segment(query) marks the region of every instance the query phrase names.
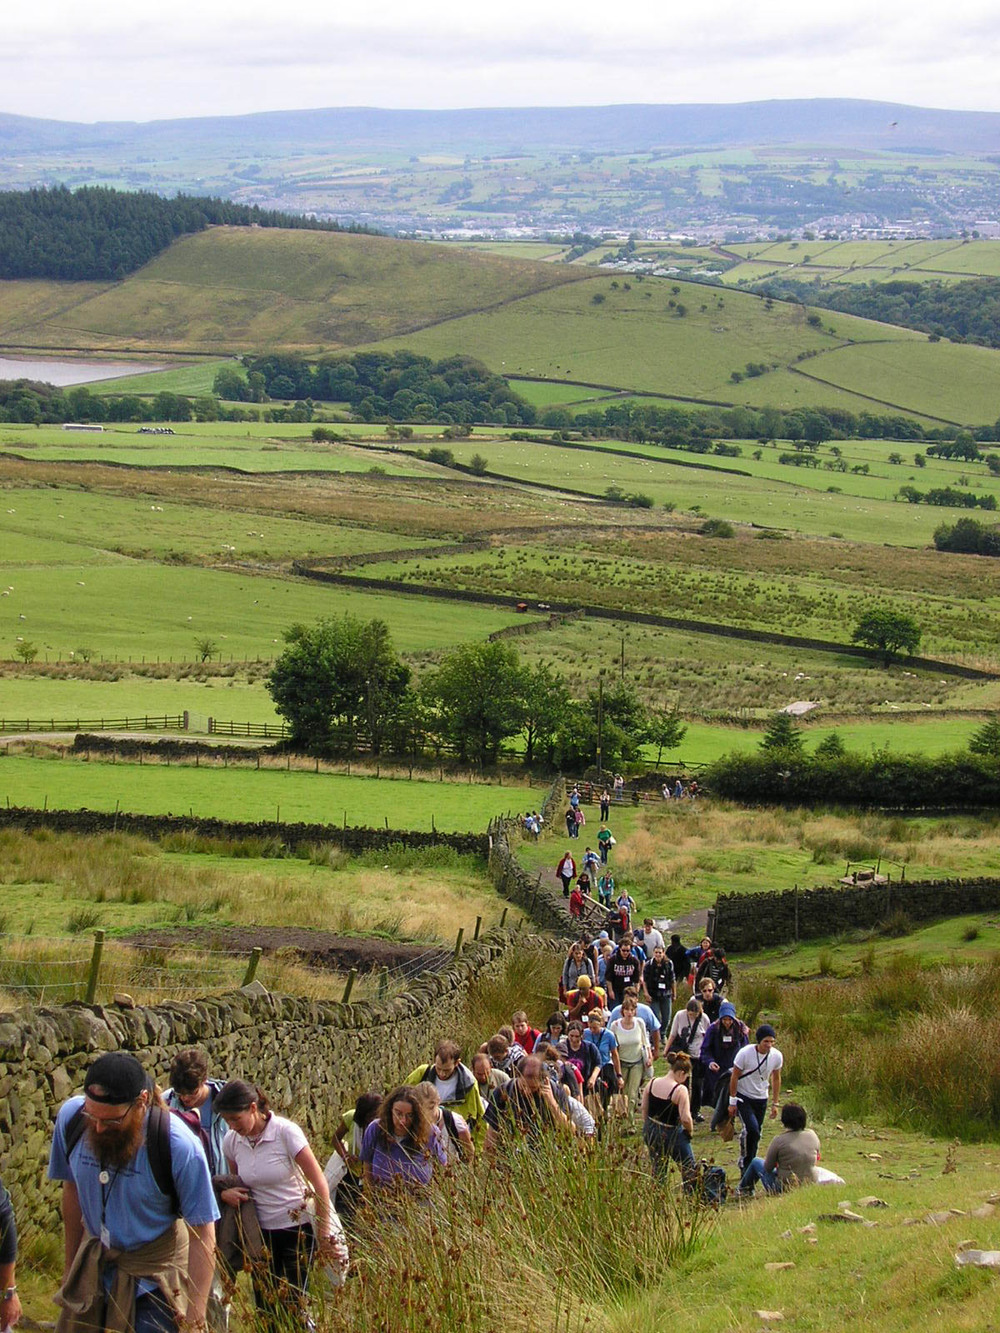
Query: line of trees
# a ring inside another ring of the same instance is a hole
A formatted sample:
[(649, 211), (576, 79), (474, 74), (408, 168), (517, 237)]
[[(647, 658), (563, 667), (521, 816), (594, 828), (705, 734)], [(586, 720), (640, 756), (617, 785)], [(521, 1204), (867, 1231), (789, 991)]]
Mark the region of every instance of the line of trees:
[(412, 756), (449, 749), (463, 761), (486, 766), (497, 762), (504, 742), (520, 740), (525, 762), (582, 771), (596, 762), (598, 751), (606, 768), (636, 763), (644, 743), (656, 744), (660, 756), (679, 745), (687, 731), (674, 710), (647, 710), (630, 684), (619, 679), (594, 689), (581, 701), (571, 699), (565, 682), (548, 664), (524, 665), (514, 647), (502, 642), (467, 644), (452, 650), (417, 684), (393, 647), (387, 625), (376, 618), (367, 622), (348, 614), (309, 625), (295, 624), (285, 632), (286, 647), (268, 676), (267, 689), (291, 730), (290, 745), (317, 754), (348, 754), (363, 748), (377, 754)]
[(225, 367), (216, 378), (215, 389), (221, 396), (232, 394), (242, 401), (250, 400), (255, 387), (259, 385), (270, 399), (347, 402), (356, 416), (365, 421), (383, 420), (418, 423), (471, 424), (477, 423), (530, 424), (535, 421), (535, 408), (514, 392), (504, 378), (491, 372), (482, 362), (460, 354), (437, 361), (403, 350), (391, 353), (367, 352), (322, 358), (314, 362), (298, 356), (277, 354), (245, 359), (248, 379), (240, 385), (238, 372)]
[(139, 269), (182, 235), (198, 232), (211, 225), (249, 226), (341, 231), (370, 231), (362, 227), (344, 228), (338, 224), (214, 198), (179, 195), (169, 199), (153, 193), (85, 186), (73, 191), (63, 186), (0, 193), (0, 279), (37, 278), (68, 280), (118, 280)]

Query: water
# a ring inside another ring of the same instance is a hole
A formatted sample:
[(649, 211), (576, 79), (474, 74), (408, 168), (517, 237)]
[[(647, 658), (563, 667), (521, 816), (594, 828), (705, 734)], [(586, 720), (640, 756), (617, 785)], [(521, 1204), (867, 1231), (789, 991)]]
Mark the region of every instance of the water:
[(61, 387), (83, 384), (101, 380), (121, 378), (163, 370), (165, 365), (133, 362), (65, 361), (0, 358), (0, 380), (13, 380), (22, 378), (49, 383)]

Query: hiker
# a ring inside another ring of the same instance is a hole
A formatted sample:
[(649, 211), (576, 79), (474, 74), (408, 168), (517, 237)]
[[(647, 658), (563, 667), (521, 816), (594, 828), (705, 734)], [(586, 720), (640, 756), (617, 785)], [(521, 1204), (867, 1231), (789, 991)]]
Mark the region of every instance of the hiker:
[(722, 993), (731, 980), (731, 974), (724, 949), (718, 946), (710, 946), (703, 956), (697, 968), (695, 976), (695, 989), (703, 979), (709, 979), (713, 982), (716, 992)]
[(436, 1127), (443, 1132), (449, 1165), (473, 1160), (476, 1152), (469, 1124), (460, 1113), (441, 1104), (437, 1089), (433, 1083), (424, 1081), (413, 1085), (413, 1098), (425, 1104), (428, 1113)]
[(611, 1097), (625, 1087), (618, 1052), (618, 1044), (615, 1035), (606, 1029), (603, 1011), (594, 1009), (587, 1016), (587, 1029), (584, 1040), (595, 1046), (600, 1059), (601, 1067), (597, 1086), (602, 1107), (606, 1111)]
[(435, 1166), (446, 1167), (448, 1158), (444, 1131), (435, 1124), (426, 1102), (415, 1096), (413, 1086), (405, 1085), (395, 1089), (384, 1100), (378, 1117), (370, 1123), (364, 1134), (361, 1155), (366, 1190), (371, 1198), (380, 1190), (392, 1188), (420, 1192), (431, 1182)]
[(16, 1221), (9, 1193), (0, 1180), (0, 1328), (5, 1330), (13, 1328), (20, 1320), (22, 1311), (17, 1292), (16, 1273), (17, 1247), (17, 1236)]
[(606, 1003), (606, 993), (603, 987), (596, 987), (592, 985), (588, 976), (580, 975), (576, 989), (567, 993), (565, 1000), (570, 1021), (585, 1018), (592, 1010), (597, 1009), (604, 1010)]
[(65, 1243), (63, 1281), (55, 1302), (62, 1307), (55, 1327), (61, 1333), (110, 1329), (141, 1333), (176, 1333), (177, 1323), (204, 1325), (215, 1260), (215, 1223), (219, 1216), (205, 1152), (199, 1139), (161, 1104), (153, 1082), (134, 1055), (121, 1051), (103, 1054), (89, 1066), (84, 1078), (84, 1093), (67, 1099), (56, 1118), (47, 1176), (62, 1183), (62, 1214)]
[(207, 1053), (197, 1048), (189, 1048), (177, 1053), (170, 1065), (170, 1085), (163, 1094), (164, 1103), (172, 1110), (176, 1110), (195, 1132), (201, 1134), (213, 1177), (225, 1173), (225, 1162), (222, 1144), (228, 1128), (214, 1105), (215, 1099), (226, 1081), (208, 1077), (209, 1066)]
[(576, 874), (576, 864), (569, 850), (567, 850), (559, 862), (556, 868), (557, 877), (561, 880), (563, 887), (563, 896), (568, 897), (570, 893), (570, 887), (573, 879)]
[(569, 897), (569, 913), (573, 918), (578, 920), (582, 918), (585, 893), (584, 884), (589, 890), (589, 879), (582, 875), (581, 878), (573, 888)]
[(599, 857), (601, 865), (606, 865), (608, 861), (611, 849), (615, 845), (616, 841), (610, 829), (606, 824), (602, 822), (597, 836)]
[[(729, 1079), (728, 1100), (728, 1124), (732, 1124), (734, 1117), (738, 1112), (744, 1128), (745, 1140), (739, 1164), (741, 1169), (755, 1157), (767, 1108), (769, 1089), (771, 1097), (771, 1119), (778, 1115), (783, 1055), (775, 1048), (776, 1032), (772, 1025), (765, 1023), (758, 1026), (755, 1035), (755, 1044), (745, 1046), (736, 1053)], [(723, 1107), (724, 1097), (720, 1097), (719, 1108)]]
[(611, 800), (611, 794), (605, 786), (600, 796), (600, 819), (602, 823), (606, 823), (609, 817)]
[[(702, 1041), (700, 1056), (703, 1072), (703, 1099), (705, 1104), (725, 1106), (725, 1087), (737, 1052), (748, 1043), (749, 1035), (746, 1028), (737, 1018), (734, 1006), (729, 1001), (722, 1001), (719, 1019), (710, 1025)], [(723, 1113), (717, 1109), (712, 1121), (712, 1129), (718, 1128)]]
[(565, 819), (568, 838), (577, 838), (579, 834), (576, 818), (576, 810), (571, 807), (566, 810)]
[(617, 1004), (621, 1003), (624, 997), (626, 987), (633, 985), (638, 986), (641, 982), (643, 970), (642, 962), (633, 954), (628, 936), (623, 936), (619, 942), (618, 948), (609, 960), (606, 967), (605, 980), (608, 989)]
[(538, 1030), (529, 1025), (526, 1012), (522, 1009), (514, 1012), (512, 1016), (512, 1023), (513, 1033), (517, 1042), (526, 1054), (531, 1054), (537, 1041), (541, 1034)]
[(476, 1080), (471, 1070), (461, 1062), (461, 1047), (451, 1039), (443, 1039), (436, 1044), (433, 1061), (416, 1067), (404, 1081), (408, 1086), (426, 1082), (435, 1087), (442, 1106), (461, 1114), (475, 1135), (478, 1123), (485, 1114), (485, 1105), (480, 1095)]
[(349, 1223), (362, 1197), (362, 1181), (363, 1175), (360, 1155), (364, 1132), (373, 1119), (377, 1116), (382, 1102), (382, 1094), (378, 1092), (366, 1092), (359, 1096), (353, 1108), (344, 1112), (333, 1136), (334, 1150), (324, 1169), (335, 1210), (342, 1221)]
[(645, 1024), (637, 1017), (637, 1001), (631, 996), (626, 996), (622, 1004), (621, 1017), (609, 1023), (609, 1029), (617, 1040), (620, 1065), (624, 1081), (623, 1090), (629, 1112), (634, 1110), (645, 1071), (652, 1068), (653, 1060), (652, 1049)]
[[(349, 1257), (341, 1221), (332, 1207), (326, 1178), (301, 1128), (294, 1122), (273, 1112), (263, 1091), (247, 1081), (235, 1078), (225, 1085), (214, 1100), (216, 1108), (229, 1127), (223, 1146), (228, 1169), (241, 1183), (221, 1191), (220, 1201), (235, 1208), (252, 1199), (264, 1243), (266, 1265), (250, 1269), (256, 1307), (276, 1326), (291, 1312), (303, 1328), (309, 1327), (305, 1290), (314, 1253), (329, 1267), (346, 1275)], [(314, 1222), (310, 1206), (315, 1208)]]
[(673, 1003), (676, 997), (676, 983), (672, 966), (661, 943), (651, 950), (652, 958), (645, 966), (643, 974), (643, 984), (649, 997), (649, 1006), (656, 1017), (660, 1027), (664, 1032), (670, 1027)]
[(811, 1183), (815, 1177), (815, 1168), (820, 1154), (820, 1141), (814, 1131), (807, 1128), (807, 1116), (804, 1108), (794, 1103), (786, 1103), (781, 1109), (781, 1122), (785, 1130), (772, 1139), (764, 1158), (752, 1157), (748, 1162), (739, 1186), (739, 1194), (745, 1197), (753, 1194), (757, 1180), (761, 1181), (767, 1193), (779, 1193), (798, 1184)]
[(494, 1092), (487, 1109), (486, 1118), (488, 1128), (486, 1146), (487, 1153), (494, 1153), (501, 1143), (512, 1147), (531, 1146), (537, 1143), (542, 1131), (551, 1128), (572, 1129), (565, 1092), (560, 1097), (546, 1074), (543, 1061), (535, 1055), (528, 1055), (522, 1061), (515, 1078), (503, 1088)]
[(587, 975), (592, 983), (596, 982), (596, 969), (594, 963), (587, 955), (582, 943), (578, 941), (572, 944), (562, 970), (560, 982), (560, 998), (564, 999), (567, 993), (576, 988), (580, 975)]
[(691, 1068), (691, 1060), (685, 1053), (679, 1053), (674, 1057), (669, 1074), (654, 1077), (646, 1085), (642, 1100), (643, 1136), (648, 1149), (654, 1174), (662, 1178), (668, 1174), (668, 1162), (672, 1159), (681, 1169), (685, 1192), (691, 1192), (695, 1185), (695, 1160), (691, 1144), (693, 1125), (687, 1084)]
[(716, 1022), (721, 1014), (721, 1007), (725, 998), (717, 991), (714, 981), (706, 976), (697, 988), (697, 993), (704, 1011), (710, 1022)]
[(686, 1007), (674, 1016), (666, 1043), (667, 1055), (684, 1053), (690, 1057), (691, 1066), (688, 1083), (693, 1121), (701, 1124), (705, 1117), (701, 1114), (702, 1098), (703, 1068), (701, 1062), (702, 1044), (709, 1026), (699, 1000), (692, 996), (688, 1001)]
[(598, 899), (600, 906), (607, 910), (611, 909), (616, 887), (616, 883), (613, 873), (607, 868), (598, 881)]
[[(479, 1051), (474, 1055), (470, 1066), (475, 1077), (484, 1105), (488, 1104), (490, 1096), (495, 1089), (502, 1086), (510, 1080), (510, 1075), (499, 1069), (494, 1068), (489, 1055), (483, 1051)], [(485, 1118), (479, 1123), (483, 1125), (483, 1137), (485, 1137)]]

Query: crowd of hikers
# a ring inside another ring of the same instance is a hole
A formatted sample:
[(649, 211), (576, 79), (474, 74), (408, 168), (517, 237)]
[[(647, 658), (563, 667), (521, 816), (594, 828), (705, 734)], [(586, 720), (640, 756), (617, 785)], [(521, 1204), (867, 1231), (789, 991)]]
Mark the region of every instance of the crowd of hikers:
[[(577, 1136), (596, 1151), (607, 1134), (642, 1134), (654, 1176), (711, 1205), (752, 1195), (758, 1181), (769, 1194), (816, 1178), (819, 1142), (796, 1104), (780, 1106), (783, 1130), (757, 1155), (765, 1120), (779, 1113), (782, 1059), (773, 1026), (761, 1024), (752, 1035), (724, 994), (731, 979), (724, 952), (706, 938), (688, 948), (675, 933), (667, 943), (650, 918), (633, 931), (630, 922), (573, 941), (562, 964), (555, 1006), (541, 1028), (533, 1026), (523, 1008), (473, 1051), (443, 1038), (397, 1087), (363, 1092), (341, 1118), (324, 1168), (300, 1126), (273, 1109), (264, 1090), (241, 1078), (223, 1079), (200, 1049), (183, 1050), (172, 1060), (164, 1091), (136, 1056), (123, 1051), (104, 1053), (88, 1068), (81, 1093), (64, 1103), (56, 1120), (47, 1174), (61, 1185), (66, 1257), (55, 1333), (173, 1333), (179, 1328), (226, 1330), (238, 1274), (247, 1270), (254, 1303), (263, 1322), (312, 1328), (307, 1292), (310, 1270), (320, 1265), (335, 1287), (349, 1276), (352, 1237), (367, 1205), (426, 1193), (436, 1173), (462, 1170), (480, 1154), (501, 1162), (510, 1154), (533, 1153), (547, 1135)], [(0, 1185), (0, 1317), (6, 1330), (17, 1323), (16, 1228), (9, 1198)], [(731, 1140), (740, 1124), (739, 1177), (730, 1184), (722, 1167), (694, 1157), (696, 1125)]]

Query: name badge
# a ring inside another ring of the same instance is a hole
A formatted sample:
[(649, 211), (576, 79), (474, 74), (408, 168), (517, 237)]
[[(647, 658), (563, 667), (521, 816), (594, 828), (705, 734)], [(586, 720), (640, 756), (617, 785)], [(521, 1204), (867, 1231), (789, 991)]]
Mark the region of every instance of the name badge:
[(111, 1249), (111, 1240), (110, 1233), (106, 1225), (102, 1225), (100, 1231), (100, 1240), (103, 1247), (107, 1249)]

